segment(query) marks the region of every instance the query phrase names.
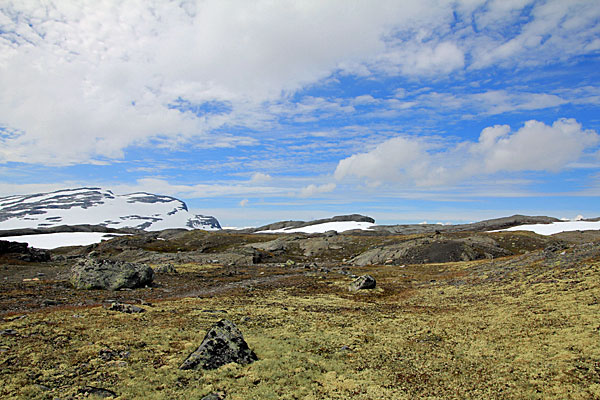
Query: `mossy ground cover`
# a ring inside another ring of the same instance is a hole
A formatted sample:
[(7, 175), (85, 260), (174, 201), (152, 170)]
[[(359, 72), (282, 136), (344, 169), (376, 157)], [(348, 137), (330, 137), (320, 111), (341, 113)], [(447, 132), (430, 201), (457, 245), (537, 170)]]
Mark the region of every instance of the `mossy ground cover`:
[[(224, 392), (227, 399), (541, 399), (600, 399), (600, 261), (593, 257), (574, 257), (568, 253), (547, 258), (535, 254), (490, 261), (398, 267), (369, 267), (352, 269), (354, 273), (369, 273), (377, 279), (377, 290), (353, 293), (347, 290), (348, 278), (338, 274), (311, 273), (295, 276), (272, 287), (238, 287), (209, 296), (155, 302), (141, 314), (119, 314), (101, 306), (60, 308), (5, 316), (0, 327), (0, 397), (10, 399), (62, 399), (87, 397), (79, 391), (88, 385), (113, 390), (120, 399), (194, 399), (212, 392)], [(213, 371), (181, 371), (177, 367), (199, 345), (209, 327), (223, 317), (236, 323), (260, 360), (245, 366), (230, 364)], [(190, 273), (201, 267), (185, 266)]]

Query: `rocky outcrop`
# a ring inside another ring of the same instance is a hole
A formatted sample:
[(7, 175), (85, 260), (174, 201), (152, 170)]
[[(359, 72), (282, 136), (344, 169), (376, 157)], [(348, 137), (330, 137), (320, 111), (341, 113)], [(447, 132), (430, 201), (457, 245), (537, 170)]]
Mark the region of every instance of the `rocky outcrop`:
[(547, 224), (560, 221), (559, 219), (545, 216), (534, 216), (514, 215), (512, 216), (493, 219), (467, 224), (448, 225), (432, 224), (387, 225), (379, 225), (370, 228), (371, 233), (388, 234), (406, 234), (404, 235), (414, 234), (433, 233), (437, 232), (444, 233), (467, 232), (484, 232), (504, 229), (516, 226), (530, 224)]
[(148, 266), (144, 264), (105, 260), (98, 260), (87, 258), (79, 261), (72, 267), (70, 280), (73, 286), (78, 289), (98, 289), (117, 290), (125, 288), (134, 288), (143, 287), (152, 283), (154, 275), (154, 271)]
[(180, 369), (184, 370), (195, 369), (205, 369), (207, 370), (216, 369), (226, 364), (234, 362), (245, 365), (256, 361), (258, 358), (254, 352), (249, 348), (240, 330), (229, 320), (223, 319), (215, 324), (208, 332), (205, 337), (200, 346), (181, 364)]
[(20, 236), (38, 234), (65, 233), (76, 232), (86, 232), (133, 234), (138, 234), (144, 232), (143, 230), (132, 228), (109, 228), (105, 226), (97, 225), (79, 224), (81, 225), (62, 225), (53, 227), (39, 228), (26, 228), (20, 229), (0, 230), (0, 237), (16, 236)]
[(387, 264), (392, 265), (438, 263), (464, 261), (469, 261), (487, 258), (494, 258), (511, 255), (511, 252), (499, 246), (493, 239), (480, 235), (462, 239), (430, 238), (422, 238), (391, 245), (371, 249), (355, 257), (350, 263), (358, 266)]
[(18, 259), (22, 261), (33, 262), (41, 262), (50, 261), (51, 257), (49, 251), (34, 248), (30, 248), (27, 243), (24, 243), (0, 240), (0, 255), (7, 255), (10, 257)]
[(9, 241), (0, 240), (0, 254), (9, 254), (14, 253), (21, 254), (26, 253), (28, 248), (28, 244), (26, 243), (15, 242)]
[(376, 286), (376, 282), (374, 278), (372, 276), (368, 275), (364, 275), (357, 278), (350, 284), (349, 289), (351, 291), (355, 291), (369, 289), (374, 289)]

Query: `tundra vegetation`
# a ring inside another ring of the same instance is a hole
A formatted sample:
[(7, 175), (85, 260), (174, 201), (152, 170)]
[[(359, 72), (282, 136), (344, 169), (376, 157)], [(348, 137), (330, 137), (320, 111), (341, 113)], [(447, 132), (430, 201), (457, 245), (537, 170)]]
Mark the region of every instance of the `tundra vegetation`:
[[(259, 235), (192, 231), (119, 237), (95, 246), (52, 250), (51, 261), (26, 261), (13, 254), (2, 255), (0, 274), (0, 397), (4, 399), (69, 399), (109, 397), (121, 399), (148, 399), (201, 398), (215, 392), (227, 399), (586, 399), (600, 398), (600, 247), (598, 232), (574, 233), (545, 238), (531, 233), (391, 235)], [(169, 263), (168, 272), (157, 272), (150, 286), (122, 290), (76, 289), (69, 283), (71, 267), (84, 257), (146, 263), (154, 268)], [(183, 361), (198, 348), (210, 327), (224, 319), (234, 322), (258, 360), (247, 364), (230, 363), (215, 369), (179, 369)], [(436, 249), (435, 242), (457, 259), (432, 263), (419, 248)], [(374, 265), (364, 263), (363, 253), (392, 249), (393, 258)], [(348, 290), (357, 276), (369, 275), (377, 281), (374, 289)], [(118, 312), (113, 303), (134, 304), (145, 312)]]

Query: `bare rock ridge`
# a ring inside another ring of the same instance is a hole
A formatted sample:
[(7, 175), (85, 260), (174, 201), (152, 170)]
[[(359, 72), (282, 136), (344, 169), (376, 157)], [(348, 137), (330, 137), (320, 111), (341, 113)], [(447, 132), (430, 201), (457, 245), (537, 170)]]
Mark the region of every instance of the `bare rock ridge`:
[(381, 225), (372, 227), (371, 230), (379, 233), (402, 234), (416, 234), (442, 232), (446, 233), (461, 232), (482, 232), (505, 229), (516, 226), (530, 224), (548, 224), (561, 221), (560, 219), (552, 217), (542, 216), (513, 215), (513, 216), (498, 218), (467, 224), (448, 225), (432, 224), (417, 224), (395, 225)]
[[(391, 234), (419, 234), (441, 232), (449, 233), (456, 232), (481, 232), (504, 229), (516, 226), (528, 224), (548, 224), (561, 221), (557, 218), (544, 216), (536, 216), (514, 215), (513, 216), (491, 219), (473, 223), (452, 225), (430, 224), (410, 224), (388, 225), (377, 225), (373, 226), (367, 230), (353, 230), (346, 233), (355, 234), (382, 235)], [(310, 221), (282, 221), (255, 228), (249, 228), (235, 231), (241, 233), (253, 233), (267, 231), (278, 231), (296, 229), (333, 222), (343, 222), (347, 221), (375, 223), (374, 219), (370, 217), (358, 214), (336, 216), (329, 218)]]
[(375, 223), (374, 219), (370, 217), (358, 214), (347, 215), (335, 216), (330, 218), (313, 220), (311, 221), (282, 221), (266, 225), (256, 228), (249, 228), (236, 231), (243, 233), (251, 233), (263, 231), (270, 231), (284, 229), (293, 229), (306, 227), (316, 225), (332, 222), (346, 222), (350, 221), (357, 222), (364, 222)]
[[(60, 190), (55, 192), (26, 195), (16, 195), (0, 198), (0, 230), (57, 229), (53, 232), (102, 232), (101, 228), (110, 229), (120, 229), (129, 228), (149, 230), (159, 230), (177, 228), (215, 230), (220, 228), (220, 224), (214, 217), (191, 214), (184, 202), (173, 197), (142, 192), (118, 195), (109, 190), (96, 187), (84, 187), (80, 188)], [(75, 231), (70, 229), (62, 226), (80, 226)], [(39, 233), (34, 231), (24, 231), (20, 234)]]

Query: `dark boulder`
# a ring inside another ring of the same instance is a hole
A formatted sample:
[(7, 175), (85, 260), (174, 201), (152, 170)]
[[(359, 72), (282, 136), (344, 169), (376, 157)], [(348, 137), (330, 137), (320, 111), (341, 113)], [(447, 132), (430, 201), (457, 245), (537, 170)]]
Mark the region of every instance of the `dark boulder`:
[(29, 262), (41, 262), (50, 261), (51, 257), (49, 252), (45, 250), (33, 248), (29, 247), (27, 243), (15, 242), (10, 241), (0, 240), (0, 255), (8, 254), (16, 256), (19, 260)]
[(106, 260), (88, 259), (79, 260), (72, 268), (70, 281), (76, 289), (102, 289), (117, 290), (125, 288), (132, 288), (143, 287), (152, 283), (154, 276), (154, 271), (148, 266), (144, 264)]
[(376, 286), (376, 282), (374, 278), (372, 276), (368, 275), (362, 275), (364, 276), (360, 276), (353, 281), (350, 285), (349, 290), (354, 291), (366, 289), (374, 289)]
[(27, 243), (15, 242), (10, 241), (0, 240), (0, 254), (4, 254), (15, 253), (20, 254), (27, 253), (28, 248), (28, 244)]
[(259, 359), (256, 355), (248, 346), (240, 330), (229, 320), (223, 319), (215, 324), (208, 332), (199, 347), (181, 364), (180, 369), (184, 370), (195, 369), (204, 369), (208, 370), (215, 369), (232, 362), (238, 363), (243, 365), (251, 363)]

